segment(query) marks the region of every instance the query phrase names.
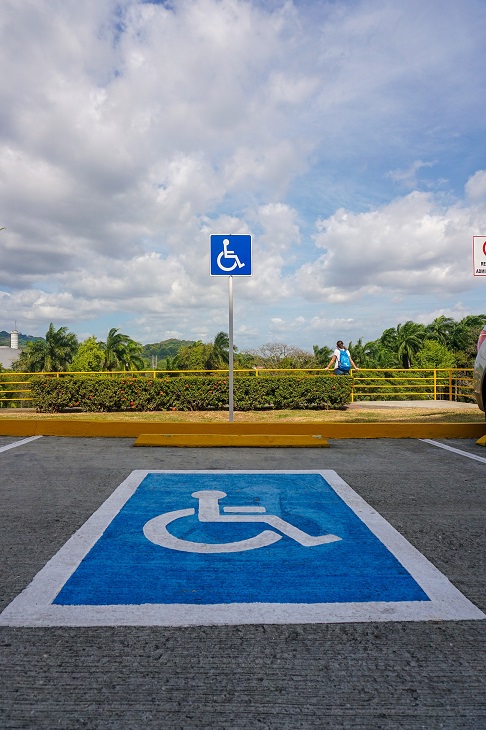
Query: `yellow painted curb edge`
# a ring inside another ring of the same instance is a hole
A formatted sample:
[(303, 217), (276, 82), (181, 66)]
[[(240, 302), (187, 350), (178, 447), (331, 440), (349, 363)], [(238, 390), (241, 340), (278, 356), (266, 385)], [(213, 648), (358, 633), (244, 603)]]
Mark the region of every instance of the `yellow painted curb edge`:
[(484, 436), (478, 440), (477, 440), (476, 444), (481, 446), (485, 446), (486, 448), (486, 435)]
[(202, 434), (198, 433), (190, 434), (169, 434), (140, 434), (133, 446), (165, 447), (169, 446), (180, 447), (304, 447), (320, 447), (329, 448), (329, 443), (319, 434), (312, 435), (278, 434)]
[(0, 436), (30, 436), (35, 435), (69, 437), (128, 438), (136, 438), (142, 434), (230, 434), (312, 435), (319, 433), (326, 439), (383, 438), (482, 438), (485, 434), (485, 422), (471, 423), (410, 423), (406, 422), (348, 423), (317, 422), (307, 423), (197, 423), (187, 422), (173, 423), (163, 422), (99, 421), (59, 419), (16, 419), (0, 418)]

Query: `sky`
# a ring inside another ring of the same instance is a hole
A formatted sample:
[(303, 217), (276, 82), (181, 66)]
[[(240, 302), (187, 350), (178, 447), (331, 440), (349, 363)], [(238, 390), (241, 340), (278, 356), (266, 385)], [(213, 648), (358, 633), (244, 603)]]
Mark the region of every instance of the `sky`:
[(219, 331), (228, 331), (228, 279), (209, 276), (209, 235), (252, 234), (253, 276), (233, 278), (235, 344), (241, 352), (279, 341), (308, 351), (337, 341), (375, 340), (385, 329), (410, 320), (426, 324), (442, 314), (455, 319), (486, 312), (486, 277), (473, 277), (472, 236), (486, 234), (486, 2), (482, 0), (221, 0), (173, 0), (162, 2), (122, 0), (0, 0), (0, 227), (0, 328), (43, 337), (49, 325), (68, 328), (82, 340), (91, 335), (104, 339), (112, 326), (143, 344), (171, 338), (211, 341)]

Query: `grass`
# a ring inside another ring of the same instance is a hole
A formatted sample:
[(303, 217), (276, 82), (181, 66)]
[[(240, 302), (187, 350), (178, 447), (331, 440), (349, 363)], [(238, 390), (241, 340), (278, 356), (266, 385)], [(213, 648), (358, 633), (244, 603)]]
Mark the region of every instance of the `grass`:
[[(234, 421), (242, 423), (272, 423), (283, 422), (306, 423), (319, 422), (354, 423), (393, 422), (434, 423), (472, 423), (485, 421), (485, 414), (476, 407), (471, 407), (471, 403), (452, 408), (415, 407), (365, 408), (356, 407), (341, 411), (302, 411), (298, 410), (251, 412), (234, 412)], [(148, 412), (86, 413), (71, 413), (49, 414), (37, 413), (32, 409), (0, 409), (0, 419), (29, 419), (50, 420), (121, 421), (157, 422), (176, 423), (183, 422), (216, 423), (228, 421), (228, 411), (214, 412)]]

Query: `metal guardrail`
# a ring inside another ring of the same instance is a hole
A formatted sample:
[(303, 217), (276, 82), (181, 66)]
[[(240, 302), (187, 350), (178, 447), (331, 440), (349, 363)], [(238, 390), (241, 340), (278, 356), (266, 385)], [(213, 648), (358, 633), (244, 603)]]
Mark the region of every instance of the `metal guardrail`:
[(25, 407), (29, 405), (32, 400), (30, 386), (30, 379), (33, 373), (22, 373), (0, 372), (0, 408), (17, 407)]
[[(351, 401), (374, 400), (408, 400), (419, 399), (455, 401), (465, 399), (474, 401), (472, 378), (473, 369), (363, 369), (351, 371), (352, 387)], [(171, 371), (163, 370), (78, 372), (33, 373), (0, 372), (0, 408), (17, 407), (28, 407), (32, 405), (30, 379), (39, 375), (57, 378), (75, 375), (113, 377), (141, 376), (153, 378), (182, 377), (189, 375), (209, 375), (228, 376), (228, 369), (212, 370), (198, 370)], [(284, 369), (274, 368), (234, 369), (235, 376), (272, 377), (282, 375), (298, 375), (334, 377), (331, 371), (319, 368)]]
[(466, 398), (474, 401), (472, 375), (473, 369), (361, 369), (351, 373), (353, 380), (352, 401), (367, 400), (400, 400), (423, 399), (456, 401)]

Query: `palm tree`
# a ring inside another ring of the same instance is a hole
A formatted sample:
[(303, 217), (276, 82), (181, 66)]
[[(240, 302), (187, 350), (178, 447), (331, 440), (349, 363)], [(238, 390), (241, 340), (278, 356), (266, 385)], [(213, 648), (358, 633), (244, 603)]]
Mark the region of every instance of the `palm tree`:
[(434, 319), (432, 323), (425, 327), (426, 338), (435, 340), (447, 347), (450, 347), (452, 335), (457, 324), (454, 319), (442, 315)]
[(226, 367), (229, 363), (229, 335), (221, 330), (216, 336), (212, 346), (212, 350), (208, 359), (207, 367), (210, 369), (221, 369)]
[(74, 333), (68, 332), (67, 327), (62, 327), (56, 330), (51, 322), (44, 341), (46, 345), (46, 353), (44, 366), (44, 370), (52, 372), (65, 370), (75, 355), (78, 348), (78, 340)]
[(102, 343), (104, 354), (103, 370), (111, 371), (117, 369), (142, 369), (144, 365), (142, 354), (142, 345), (132, 340), (129, 336), (119, 332), (119, 328), (111, 328), (107, 336), (106, 343)]
[(476, 350), (479, 334), (486, 321), (486, 315), (483, 314), (479, 315), (470, 315), (465, 317), (457, 323), (453, 334), (452, 349), (456, 353), (459, 367), (471, 367), (476, 355)]
[(58, 372), (66, 370), (76, 353), (78, 348), (78, 340), (74, 333), (68, 332), (67, 327), (61, 327), (56, 331), (52, 322), (50, 324), (44, 340), (37, 340), (28, 344), (24, 351), (20, 355), (17, 367), (24, 368), (29, 372)]
[(399, 324), (397, 327), (397, 355), (401, 362), (403, 368), (409, 369), (414, 355), (421, 349), (425, 336), (425, 327), (412, 321), (408, 321), (403, 325)]
[(118, 328), (111, 328), (107, 336), (106, 343), (102, 343), (104, 354), (103, 369), (110, 371), (120, 367), (120, 365), (123, 361), (124, 345), (126, 336), (118, 332)]
[(486, 314), (481, 314), (479, 315), (469, 315), (464, 318), (458, 323), (468, 328), (474, 327), (477, 328), (481, 328), (485, 325), (486, 321)]
[(142, 355), (143, 346), (131, 339), (128, 339), (125, 350), (124, 357), (125, 370), (139, 370), (143, 369), (145, 364)]
[(397, 341), (397, 328), (389, 328), (384, 330), (381, 336), (377, 342), (381, 345), (384, 349), (396, 354), (398, 348)]
[(420, 350), (425, 337), (425, 327), (412, 321), (407, 321), (404, 325), (400, 324), (395, 328), (390, 328), (384, 331), (379, 341), (383, 348), (396, 356), (396, 364), (400, 365), (404, 368), (409, 369), (414, 354)]

